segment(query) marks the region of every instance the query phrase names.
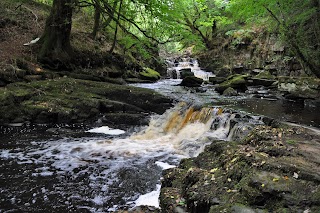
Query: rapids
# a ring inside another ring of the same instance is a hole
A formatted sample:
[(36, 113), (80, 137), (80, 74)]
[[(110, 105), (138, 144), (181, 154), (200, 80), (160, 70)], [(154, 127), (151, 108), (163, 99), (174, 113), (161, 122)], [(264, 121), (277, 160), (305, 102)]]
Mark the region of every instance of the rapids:
[[(1, 189), (0, 208), (5, 212), (9, 210), (24, 211), (70, 211), (111, 212), (120, 209), (129, 209), (139, 205), (152, 205), (159, 208), (158, 198), (160, 187), (161, 170), (177, 165), (182, 158), (197, 156), (203, 149), (205, 145), (216, 139), (229, 140), (235, 137), (241, 137), (242, 132), (249, 130), (256, 124), (261, 123), (260, 117), (252, 117), (219, 108), (209, 107), (201, 108), (182, 102), (168, 110), (162, 115), (154, 115), (150, 120), (150, 124), (139, 131), (116, 135), (101, 135), (103, 129), (110, 133), (107, 127), (99, 129), (98, 133), (90, 133), (90, 131), (76, 130), (82, 134), (73, 134), (60, 138), (51, 138), (43, 140), (32, 134), (25, 140), (20, 140), (16, 137), (16, 142), (6, 147), (2, 147), (0, 151), (1, 169)], [(123, 133), (119, 129), (117, 133)]]

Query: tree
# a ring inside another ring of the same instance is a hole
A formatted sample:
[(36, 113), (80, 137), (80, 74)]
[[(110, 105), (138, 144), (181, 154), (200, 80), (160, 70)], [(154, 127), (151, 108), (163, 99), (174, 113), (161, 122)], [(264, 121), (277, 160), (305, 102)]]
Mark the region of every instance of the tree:
[(41, 48), (38, 56), (38, 60), (56, 69), (64, 67), (69, 67), (73, 55), (73, 51), (70, 42), (70, 37), (72, 22), (72, 17), (73, 7), (76, 0), (54, 0), (49, 17), (47, 18), (44, 32), (40, 40)]
[(269, 26), (276, 26), (276, 32), (279, 33), (292, 52), (301, 62), (305, 67), (318, 77), (320, 77), (320, 36), (320, 29), (319, 25), (320, 19), (320, 11), (319, 0), (306, 0), (302, 1), (296, 0), (262, 0), (258, 1), (252, 0), (235, 0), (231, 2), (230, 9), (233, 13), (234, 18), (249, 23), (255, 23), (259, 20), (268, 19)]

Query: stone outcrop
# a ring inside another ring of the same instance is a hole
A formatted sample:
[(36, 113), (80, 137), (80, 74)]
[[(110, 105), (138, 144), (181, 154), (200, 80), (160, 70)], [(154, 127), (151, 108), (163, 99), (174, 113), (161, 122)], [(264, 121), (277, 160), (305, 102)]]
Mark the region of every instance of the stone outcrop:
[(0, 115), (0, 123), (21, 122), (50, 123), (75, 123), (93, 120), (104, 115), (105, 121), (116, 122), (126, 122), (124, 118), (120, 119), (113, 119), (113, 117), (121, 117), (116, 115), (125, 113), (127, 118), (139, 122), (139, 117), (145, 117), (145, 113), (162, 113), (171, 106), (171, 100), (151, 90), (123, 85), (103, 82), (99, 82), (69, 78), (68, 77), (41, 81), (33, 81), (29, 83), (25, 83), (21, 82), (9, 84), (4, 88), (0, 88), (0, 109), (2, 113)]
[(212, 141), (198, 157), (182, 160), (178, 168), (174, 168), (164, 171), (160, 199), (162, 209), (166, 212), (197, 212), (201, 213), (232, 212), (320, 212), (320, 169), (320, 160), (319, 156), (320, 148), (319, 132), (315, 132), (298, 127), (288, 127), (274, 128), (267, 126), (258, 126), (242, 140), (233, 142), (221, 141)]

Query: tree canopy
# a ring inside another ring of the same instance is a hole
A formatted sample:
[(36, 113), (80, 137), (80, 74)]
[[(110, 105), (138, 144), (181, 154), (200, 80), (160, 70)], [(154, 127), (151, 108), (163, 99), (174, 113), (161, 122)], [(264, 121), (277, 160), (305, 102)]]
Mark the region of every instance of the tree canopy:
[[(100, 33), (106, 33), (112, 37), (113, 44), (110, 50), (112, 52), (116, 44), (120, 45), (124, 52), (135, 52), (142, 57), (146, 58), (150, 57), (159, 50), (159, 44), (168, 48), (177, 47), (188, 47), (192, 46), (199, 50), (213, 49), (217, 36), (250, 24), (260, 25), (273, 32), (280, 34), (282, 38), (288, 45), (292, 51), (303, 63), (307, 67), (315, 74), (319, 77), (319, 47), (320, 41), (319, 37), (320, 33), (319, 16), (319, 0), (306, 0), (302, 1), (294, 0), (264, 0), (258, 1), (252, 0), (50, 0), (37, 0), (49, 4), (53, 1), (53, 7), (51, 17), (53, 12), (57, 10), (54, 6), (59, 2), (66, 7), (70, 7), (75, 11), (81, 9), (92, 15), (92, 35), (94, 38)], [(68, 18), (65, 16), (65, 22), (69, 23)], [(171, 45), (175, 42), (177, 45)]]

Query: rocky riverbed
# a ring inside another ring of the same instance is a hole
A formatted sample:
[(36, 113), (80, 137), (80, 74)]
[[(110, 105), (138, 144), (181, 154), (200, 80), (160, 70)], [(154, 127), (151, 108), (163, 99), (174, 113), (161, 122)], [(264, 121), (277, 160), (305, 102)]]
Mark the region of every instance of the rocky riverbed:
[(320, 206), (320, 172), (319, 168), (320, 160), (319, 156), (320, 148), (320, 142), (319, 131), (284, 125), (279, 126), (258, 126), (242, 140), (229, 142), (223, 141), (213, 141), (198, 157), (183, 160), (177, 168), (169, 169), (164, 172), (160, 199), (163, 212), (251, 212), (320, 212)]

